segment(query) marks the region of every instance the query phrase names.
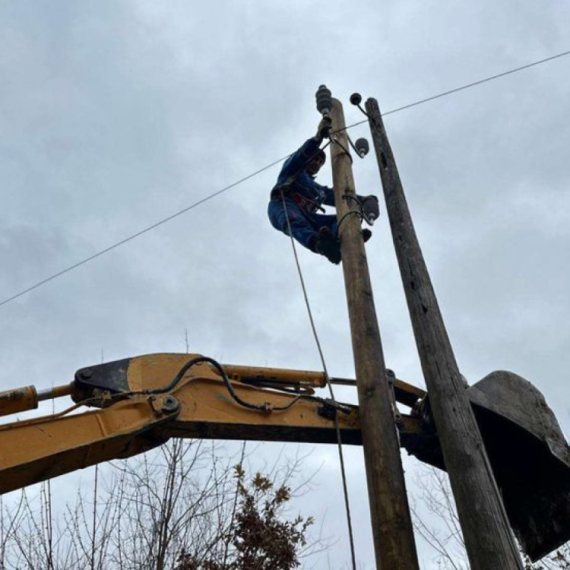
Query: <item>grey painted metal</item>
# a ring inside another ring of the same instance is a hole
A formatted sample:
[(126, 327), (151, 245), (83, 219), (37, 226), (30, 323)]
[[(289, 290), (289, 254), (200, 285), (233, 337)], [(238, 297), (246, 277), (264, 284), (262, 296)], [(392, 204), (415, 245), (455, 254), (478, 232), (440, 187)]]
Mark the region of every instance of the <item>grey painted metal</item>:
[(380, 172), (392, 234), (419, 354), (444, 458), (456, 503), (470, 564), (474, 570), (517, 570), (523, 567), (473, 412), (468, 400), (464, 383), (459, 371), (416, 234), (396, 165), (376, 100), (370, 98), (366, 104)]

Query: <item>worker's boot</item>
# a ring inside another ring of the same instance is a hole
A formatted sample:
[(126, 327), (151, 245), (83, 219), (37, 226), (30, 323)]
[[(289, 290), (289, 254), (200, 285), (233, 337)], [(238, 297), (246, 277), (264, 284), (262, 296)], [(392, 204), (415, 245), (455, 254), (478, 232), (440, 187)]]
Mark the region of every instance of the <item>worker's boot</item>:
[(336, 235), (327, 227), (323, 227), (319, 230), (319, 234), (317, 239), (315, 248), (317, 252), (325, 256), (332, 264), (339, 264), (341, 260), (340, 243)]

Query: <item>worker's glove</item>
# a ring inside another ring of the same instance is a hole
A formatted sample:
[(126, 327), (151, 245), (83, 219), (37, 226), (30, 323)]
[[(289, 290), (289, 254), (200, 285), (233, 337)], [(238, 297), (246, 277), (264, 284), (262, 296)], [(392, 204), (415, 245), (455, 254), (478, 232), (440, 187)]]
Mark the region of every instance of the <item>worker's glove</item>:
[(379, 206), (379, 202), (377, 197), (373, 195), (368, 195), (370, 196), (360, 197), (363, 218), (369, 225), (373, 225), (374, 221), (379, 217), (380, 213)]
[(324, 138), (328, 138), (329, 136), (332, 125), (332, 120), (328, 115), (322, 118), (319, 124), (315, 138), (320, 144)]

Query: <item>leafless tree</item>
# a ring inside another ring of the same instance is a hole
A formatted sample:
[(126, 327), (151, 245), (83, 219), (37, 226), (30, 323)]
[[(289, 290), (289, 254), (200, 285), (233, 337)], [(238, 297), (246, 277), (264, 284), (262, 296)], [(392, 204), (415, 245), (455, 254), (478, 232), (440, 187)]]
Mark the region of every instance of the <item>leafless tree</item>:
[[(242, 476), (237, 477), (235, 466), (248, 463), (243, 451), (237, 455), (223, 455), (215, 443), (175, 439), (155, 451), (127, 461), (112, 463), (111, 469), (94, 469), (94, 485), (88, 491), (79, 489), (74, 502), (55, 512), (50, 483), (42, 484), (37, 495), (23, 491), (18, 502), (9, 507), (1, 504), (0, 531), (0, 570), (69, 570), (73, 569), (104, 570), (170, 570), (180, 563), (181, 555), (190, 555), (196, 560), (225, 564), (236, 560), (235, 530), (247, 487)], [(275, 515), (271, 521), (279, 521), (293, 530), (302, 528), (303, 520), (296, 518), (291, 522), (279, 518), (290, 494), (288, 483), (298, 471), (299, 463), (295, 459), (280, 470), (274, 469), (270, 476), (255, 481), (269, 481), (279, 502), (274, 505)], [(302, 556), (308, 547), (303, 531), (297, 537), (295, 556)], [(257, 503), (262, 500), (259, 485), (251, 495)]]
[[(416, 473), (415, 482), (419, 492), (411, 501), (414, 524), (417, 534), (434, 550), (434, 559), (441, 570), (469, 570), (469, 565), (459, 521), (453, 500), (448, 477), (446, 473), (437, 469), (422, 465)], [(570, 548), (567, 544), (533, 565), (527, 557), (525, 561), (525, 570), (570, 570)]]

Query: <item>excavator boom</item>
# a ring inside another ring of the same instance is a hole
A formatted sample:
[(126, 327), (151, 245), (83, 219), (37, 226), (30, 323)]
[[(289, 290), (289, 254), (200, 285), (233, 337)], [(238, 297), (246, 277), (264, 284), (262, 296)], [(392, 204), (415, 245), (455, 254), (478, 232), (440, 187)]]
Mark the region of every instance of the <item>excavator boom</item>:
[[(78, 371), (72, 384), (53, 392), (59, 396), (70, 394), (76, 403), (68, 412), (0, 426), (0, 494), (72, 471), (110, 460), (134, 456), (166, 442), (170, 437), (333, 443), (337, 441), (336, 420), (338, 422), (343, 443), (359, 445), (361, 440), (358, 407), (315, 397), (313, 388), (324, 382), (321, 373), (234, 366), (215, 367), (212, 360), (197, 355), (153, 354), (85, 368)], [(11, 403), (20, 412), (24, 401), (31, 407), (37, 402), (29, 387), (0, 400)], [(401, 426), (405, 438), (423, 434), (419, 419), (403, 415)], [(100, 409), (75, 414), (86, 405)], [(407, 392), (406, 401), (412, 401), (413, 393)], [(15, 396), (18, 392), (22, 393), (22, 402)], [(421, 394), (421, 389), (409, 388)]]
[[(43, 399), (71, 396), (74, 406), (59, 414), (0, 425), (0, 494), (101, 462), (134, 456), (160, 445), (173, 437), (323, 443), (335, 443), (339, 432), (343, 444), (361, 445), (360, 417), (358, 407), (316, 396), (315, 389), (326, 385), (323, 373), (243, 366), (221, 365), (208, 357), (184, 354), (151, 354), (79, 369), (72, 383), (38, 393), (33, 386), (0, 393), (0, 416), (35, 408)], [(524, 379), (507, 372), (494, 372), (467, 390), (512, 527), (527, 554), (535, 561), (570, 539), (570, 449), (554, 416), (539, 391)], [(445, 470), (445, 465), (430, 407), (429, 396), (423, 391), (397, 379), (389, 372), (394, 400), (412, 408), (412, 415), (402, 415), (393, 407), (401, 446), (421, 461)], [(332, 383), (354, 386), (353, 380), (334, 378)]]

